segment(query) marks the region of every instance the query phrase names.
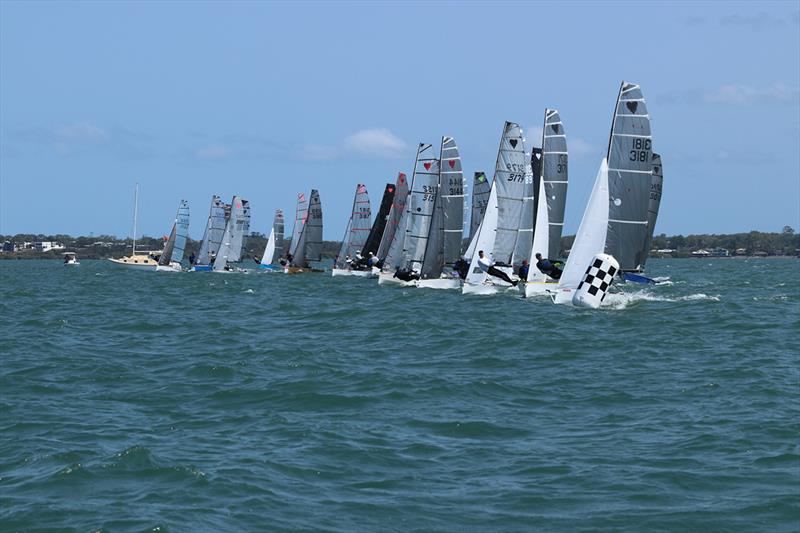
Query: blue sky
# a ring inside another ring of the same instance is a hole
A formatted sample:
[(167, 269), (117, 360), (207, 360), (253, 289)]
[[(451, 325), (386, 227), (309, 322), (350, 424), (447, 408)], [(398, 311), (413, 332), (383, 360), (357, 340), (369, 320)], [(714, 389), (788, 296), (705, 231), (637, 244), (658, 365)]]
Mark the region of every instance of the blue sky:
[(200, 238), (211, 195), (241, 194), (251, 200), (254, 230), (267, 232), (277, 206), (293, 216), (296, 192), (320, 189), (328, 239), (340, 239), (357, 182), (367, 183), (375, 207), (384, 184), (413, 166), (416, 142), (439, 143), (442, 134), (456, 137), (466, 173), (492, 171), (504, 120), (519, 122), (537, 143), (545, 106), (561, 110), (570, 149), (570, 181), (565, 233), (575, 232), (606, 146), (614, 102), (621, 79), (641, 84), (649, 105), (655, 149), (663, 156), (665, 186), (657, 233), (718, 233), (756, 230), (779, 231), (785, 224), (800, 227), (800, 11), (797, 2), (757, 3), (587, 3), (189, 2), (14, 2), (0, 1), (0, 234), (24, 232), (131, 235), (133, 183), (140, 182), (140, 234), (166, 234), (180, 199), (189, 199), (192, 210), (191, 236)]

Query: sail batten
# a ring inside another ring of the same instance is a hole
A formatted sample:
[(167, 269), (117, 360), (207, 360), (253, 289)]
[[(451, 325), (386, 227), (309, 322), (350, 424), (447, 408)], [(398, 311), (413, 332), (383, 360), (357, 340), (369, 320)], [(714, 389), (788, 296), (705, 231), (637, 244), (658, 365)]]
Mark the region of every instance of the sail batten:
[(438, 191), (439, 161), (435, 156), (432, 144), (419, 143), (408, 201), (406, 203), (406, 215), (405, 234), (401, 260), (398, 267), (419, 272), (424, 259), (436, 198)]
[(204, 233), (200, 248), (195, 260), (195, 265), (210, 265), (217, 253), (221, 244), (223, 235), (227, 222), (227, 218), (230, 212), (230, 206), (222, 201), (219, 196), (213, 195), (207, 223)]
[(388, 217), (385, 231), (380, 244), (378, 252), (379, 259), (383, 260), (382, 270), (387, 271), (391, 271), (396, 267), (402, 252), (405, 234), (406, 204), (408, 200), (409, 192), (409, 186), (406, 175), (401, 172), (398, 175), (394, 199)]
[(518, 124), (506, 121), (501, 141), (496, 162), (494, 181), (492, 186), (496, 191), (498, 217), (492, 250), (493, 259), (500, 264), (510, 265), (516, 245), (520, 220), (522, 216), (522, 212), (526, 186), (526, 177), (527, 165), (521, 129)]

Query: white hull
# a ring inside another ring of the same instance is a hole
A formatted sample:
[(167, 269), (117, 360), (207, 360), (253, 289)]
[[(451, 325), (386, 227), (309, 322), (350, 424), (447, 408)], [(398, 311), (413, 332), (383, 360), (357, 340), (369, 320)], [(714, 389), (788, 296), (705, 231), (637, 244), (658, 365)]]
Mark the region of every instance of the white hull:
[(67, 262), (63, 263), (65, 267), (66, 266), (78, 266), (81, 264), (77, 261), (70, 261), (72, 262)]
[(441, 289), (446, 290), (448, 289), (453, 290), (462, 288), (462, 280), (458, 278), (442, 278), (438, 279), (433, 279), (419, 280), (416, 285), (421, 288)]
[(544, 296), (556, 291), (558, 286), (558, 281), (538, 281), (536, 282), (526, 282), (525, 287), (523, 292), (525, 297), (531, 297)]
[(332, 271), (332, 277), (342, 276), (361, 277), (377, 277), (379, 271), (373, 268), (372, 270), (353, 270), (333, 268)]
[(490, 295), (496, 294), (502, 289), (495, 285), (490, 282), (478, 284), (473, 284), (465, 283), (462, 288), (462, 294)]
[(156, 265), (156, 272), (181, 272), (182, 268), (180, 264), (174, 262), (169, 265)]
[(417, 282), (413, 280), (411, 281), (405, 281), (394, 277), (393, 273), (381, 273), (378, 277), (378, 284), (381, 285), (411, 286), (415, 286)]

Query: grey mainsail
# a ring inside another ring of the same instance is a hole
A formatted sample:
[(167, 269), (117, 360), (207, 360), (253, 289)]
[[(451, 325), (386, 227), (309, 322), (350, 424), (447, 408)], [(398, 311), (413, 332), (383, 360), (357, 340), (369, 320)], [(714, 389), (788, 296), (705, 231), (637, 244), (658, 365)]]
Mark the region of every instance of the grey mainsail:
[(386, 228), (389, 215), (394, 199), (396, 187), (394, 183), (387, 183), (383, 195), (377, 216), (376, 216), (362, 251), (365, 257), (370, 253), (379, 258), (379, 247)]
[(298, 246), (300, 242), (300, 236), (307, 218), (308, 208), (308, 202), (304, 193), (298, 193), (295, 220), (290, 245), (289, 253), (294, 257), (297, 253)]
[(649, 114), (639, 85), (622, 82), (616, 104), (608, 149), (609, 220), (605, 246), (605, 252), (616, 258), (622, 271), (640, 271), (642, 266), (637, 257), (648, 235), (648, 206), (653, 167), (652, 158), (652, 141)]
[(434, 153), (432, 145), (420, 142), (418, 149), (409, 197), (406, 207), (406, 219), (403, 255), (399, 267), (419, 272), (424, 257), (438, 188), (439, 162)]
[(475, 172), (474, 176), (472, 193), (471, 216), (469, 240), (472, 241), (476, 232), (479, 227), (485, 211), (491, 188), (491, 182), (484, 172)]
[(501, 140), (495, 169), (494, 186), (497, 190), (498, 214), (498, 221), (492, 253), (494, 260), (498, 263), (507, 265), (511, 264), (516, 242), (523, 205), (523, 199), (525, 192), (525, 177), (528, 164), (526, 160), (522, 135), (519, 125), (511, 122), (506, 122)]
[(184, 251), (188, 233), (189, 217), (189, 209), (187, 200), (181, 200), (173, 225), (170, 235), (159, 260), (158, 264), (162, 266), (168, 266), (172, 262), (179, 263), (183, 260)]
[(353, 205), (345, 233), (340, 250), (335, 261), (335, 268), (342, 269), (349, 267), (347, 260), (348, 258), (352, 259), (362, 252), (370, 229), (371, 216), (370, 203), (367, 191), (366, 186), (358, 183), (354, 197)]
[(653, 171), (650, 188), (648, 207), (648, 231), (647, 238), (636, 261), (644, 268), (649, 254), (656, 223), (660, 206), (663, 184), (663, 170), (661, 160), (661, 156), (656, 153), (652, 153), (652, 159)]
[(293, 261), (295, 265), (305, 268), (309, 266), (309, 261), (321, 261), (323, 226), (322, 211), (319, 193), (316, 189), (312, 189), (310, 194), (306, 220), (301, 229), (301, 234), (298, 240), (298, 246), (294, 255)]
[(420, 274), (422, 279), (433, 279), (441, 277), (444, 265), (450, 264), (459, 259), (463, 234), (464, 214), (463, 174), (459, 152), (454, 139), (450, 137), (443, 137), (440, 154), (440, 168), (438, 184), (438, 192), (435, 202), (432, 221), (430, 227), (428, 241)]
[(284, 247), (285, 217), (284, 219), (283, 209), (276, 209), (273, 225), (273, 229), (275, 241), (275, 247), (271, 261), (272, 264), (276, 264), (283, 255)]
[(250, 211), (249, 201), (239, 197), (234, 197), (232, 204), (231, 219), (233, 223), (233, 230), (230, 250), (228, 258), (228, 262), (237, 262), (241, 261), (244, 244), (244, 240), (250, 229), (250, 220), (251, 216)]
[(234, 196), (231, 205), (230, 216), (226, 225), (221, 244), (213, 265), (213, 270), (224, 270), (231, 263), (240, 262), (245, 232), (249, 231), (250, 217), (250, 213), (249, 202), (238, 196)]
[[(549, 244), (548, 257), (554, 259), (560, 257), (561, 245), (568, 181), (568, 152), (565, 131), (558, 111), (553, 109), (545, 109), (545, 116), (542, 143), (542, 152), (541, 177), (544, 181), (544, 188), (547, 200), (549, 227)], [(538, 186), (533, 190), (538, 192)]]
[(398, 176), (396, 189), (393, 203), (390, 211), (386, 229), (382, 238), (378, 253), (378, 258), (383, 260), (383, 264), (382, 269), (388, 272), (395, 269), (402, 253), (405, 234), (406, 206), (409, 194), (409, 186), (406, 175), (401, 172)]
[(518, 266), (529, 257), (533, 241), (535, 204), (534, 191), (534, 177), (531, 160), (526, 156), (526, 165), (522, 209), (520, 217), (516, 241), (512, 258), (512, 265)]
[(213, 258), (218, 252), (227, 221), (226, 211), (229, 212), (229, 206), (222, 201), (219, 196), (214, 195), (212, 199), (210, 211), (200, 248), (195, 260), (195, 264), (200, 265), (209, 265), (213, 262)]

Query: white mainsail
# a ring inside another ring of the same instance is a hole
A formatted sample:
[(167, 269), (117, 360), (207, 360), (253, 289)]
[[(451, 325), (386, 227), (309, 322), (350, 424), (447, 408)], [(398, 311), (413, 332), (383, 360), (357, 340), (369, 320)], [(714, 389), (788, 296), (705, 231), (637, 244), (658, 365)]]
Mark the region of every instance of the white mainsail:
[(405, 227), (401, 225), (405, 211), (405, 207), (409, 191), (408, 184), (405, 173), (400, 172), (398, 176), (391, 208), (390, 208), (385, 227), (378, 249), (377, 256), (380, 260), (384, 260), (384, 265), (388, 271), (387, 263), (393, 265), (402, 250), (402, 242), (398, 243), (399, 228)]
[(222, 242), (213, 265), (213, 270), (217, 271), (224, 270), (232, 263), (240, 261), (245, 234), (249, 231), (250, 217), (250, 211), (249, 202), (238, 196), (234, 196), (231, 205), (231, 213), (223, 235)]
[(522, 133), (518, 124), (506, 121), (497, 156), (494, 180), (492, 187), (496, 192), (498, 221), (492, 247), (485, 252), (491, 252), (495, 261), (502, 265), (512, 265), (512, 256), (516, 245), (525, 194), (526, 168), (529, 164), (526, 160)]
[(195, 265), (210, 265), (214, 257), (217, 253), (219, 249), (227, 222), (227, 217), (226, 213), (229, 213), (230, 206), (222, 201), (219, 196), (213, 195), (209, 215), (200, 248), (195, 260)]
[(419, 272), (424, 258), (435, 203), (438, 192), (439, 161), (435, 156), (432, 145), (424, 143), (419, 143), (409, 197), (406, 206), (406, 220), (403, 252), (399, 267), (411, 271)]
[(293, 256), (296, 255), (300, 240), (300, 236), (308, 215), (308, 202), (304, 193), (298, 193), (297, 199), (296, 214), (291, 240), (289, 253)]

